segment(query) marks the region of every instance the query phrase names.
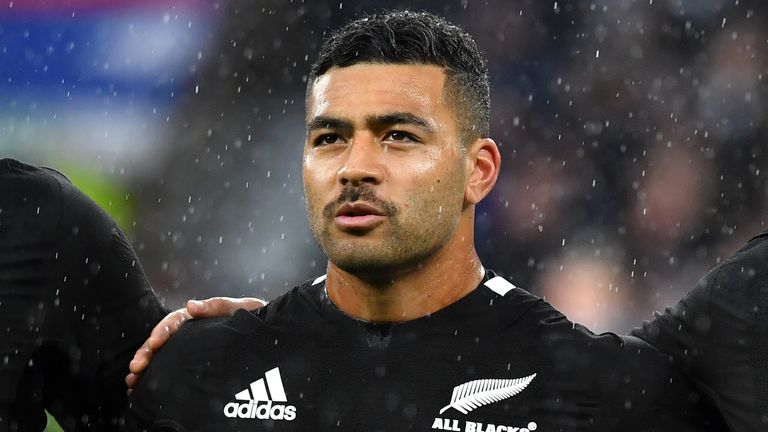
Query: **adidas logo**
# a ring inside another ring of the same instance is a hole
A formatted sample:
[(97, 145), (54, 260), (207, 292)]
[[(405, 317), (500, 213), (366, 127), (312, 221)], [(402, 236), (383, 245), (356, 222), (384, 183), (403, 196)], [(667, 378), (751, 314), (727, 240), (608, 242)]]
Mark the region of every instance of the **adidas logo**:
[(242, 402), (232, 402), (225, 404), (224, 413), (229, 418), (251, 418), (293, 421), (296, 417), (296, 406), (284, 404), (287, 400), (279, 369), (276, 367), (266, 372), (265, 377), (251, 383), (249, 387), (235, 394), (235, 399)]

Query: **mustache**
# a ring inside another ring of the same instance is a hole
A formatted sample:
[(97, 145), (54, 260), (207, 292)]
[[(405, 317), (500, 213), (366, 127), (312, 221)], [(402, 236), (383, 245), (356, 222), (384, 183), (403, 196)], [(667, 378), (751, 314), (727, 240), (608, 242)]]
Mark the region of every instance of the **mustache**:
[(325, 206), (323, 210), (323, 216), (327, 218), (334, 218), (338, 209), (343, 205), (347, 203), (352, 203), (358, 201), (363, 201), (377, 207), (383, 211), (385, 216), (391, 216), (396, 214), (398, 210), (396, 205), (378, 197), (374, 191), (369, 186), (344, 186), (338, 198)]

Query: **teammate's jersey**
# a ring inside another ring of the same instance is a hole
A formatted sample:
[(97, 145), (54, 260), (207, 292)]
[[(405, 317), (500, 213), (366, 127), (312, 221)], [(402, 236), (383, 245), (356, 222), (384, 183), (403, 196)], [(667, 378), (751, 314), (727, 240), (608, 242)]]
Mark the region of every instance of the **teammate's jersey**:
[(67, 431), (105, 431), (118, 429), (121, 415), (127, 404), (124, 381), (129, 360), (153, 327), (166, 313), (150, 288), (130, 244), (112, 220), (94, 203), (70, 184), (64, 176), (54, 170), (30, 166), (11, 159), (0, 159), (0, 431), (42, 431), (46, 423), (45, 409), (54, 414)]
[(732, 432), (759, 432), (768, 430), (768, 232), (764, 232), (754, 238), (736, 254), (708, 273), (675, 307), (666, 309), (665, 314), (657, 314), (656, 318), (633, 332), (663, 351), (672, 355), (681, 371), (695, 380), (698, 387), (713, 398), (722, 412)]
[(720, 421), (705, 418), (714, 411), (704, 409), (705, 403), (671, 367), (667, 358), (639, 339), (611, 334), (596, 335), (571, 322), (545, 302), (488, 271), (482, 284), (460, 300), (429, 316), (397, 324), (373, 324), (354, 319), (337, 309), (327, 296), (322, 278), (293, 289), (258, 311), (239, 311), (234, 317), (187, 322), (157, 355), (134, 391), (127, 420), (132, 430), (169, 431), (407, 431), (519, 432), (590, 431), (690, 431), (723, 430)]

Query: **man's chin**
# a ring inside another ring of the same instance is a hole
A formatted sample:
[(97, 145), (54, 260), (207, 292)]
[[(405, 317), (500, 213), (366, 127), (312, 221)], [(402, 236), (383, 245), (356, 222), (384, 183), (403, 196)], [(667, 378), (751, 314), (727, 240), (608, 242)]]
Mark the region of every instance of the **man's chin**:
[(370, 274), (375, 274), (389, 272), (398, 265), (381, 259), (367, 259), (357, 256), (353, 257), (342, 257), (329, 259), (332, 264), (342, 270), (348, 273), (357, 275)]
[(331, 263), (336, 267), (350, 274), (365, 278), (371, 277), (376, 278), (384, 276), (391, 278), (396, 275), (420, 267), (426, 257), (422, 256), (395, 256), (385, 253), (375, 253), (375, 251), (360, 248), (343, 251), (346, 253), (327, 254)]

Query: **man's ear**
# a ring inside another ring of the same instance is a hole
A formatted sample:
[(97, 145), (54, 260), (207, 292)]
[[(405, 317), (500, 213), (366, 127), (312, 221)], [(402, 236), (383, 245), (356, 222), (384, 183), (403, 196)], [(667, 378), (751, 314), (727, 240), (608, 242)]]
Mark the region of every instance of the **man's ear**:
[(489, 194), (496, 182), (500, 171), (501, 157), (497, 144), (491, 138), (479, 138), (471, 143), (467, 150), (467, 168), (469, 172), (467, 184), (465, 190), (465, 205), (472, 205), (476, 204)]

